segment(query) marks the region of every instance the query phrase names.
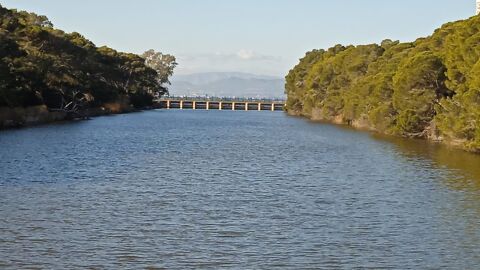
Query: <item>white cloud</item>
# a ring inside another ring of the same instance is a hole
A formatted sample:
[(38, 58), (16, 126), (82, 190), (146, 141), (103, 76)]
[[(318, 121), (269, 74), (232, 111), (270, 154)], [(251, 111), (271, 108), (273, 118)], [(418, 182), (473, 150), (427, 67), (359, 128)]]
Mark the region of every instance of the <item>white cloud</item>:
[(255, 56), (254, 52), (249, 50), (241, 49), (243, 50), (238, 51), (237, 54), (238, 57), (243, 60), (249, 60), (254, 58)]
[(177, 55), (177, 61), (179, 65), (176, 70), (176, 74), (184, 74), (202, 72), (212, 72), (235, 71), (268, 75), (283, 76), (286, 71), (288, 71), (288, 67), (283, 58), (275, 56), (259, 54), (251, 50), (243, 49), (235, 53), (226, 53), (222, 52), (210, 53), (188, 54), (181, 54)]

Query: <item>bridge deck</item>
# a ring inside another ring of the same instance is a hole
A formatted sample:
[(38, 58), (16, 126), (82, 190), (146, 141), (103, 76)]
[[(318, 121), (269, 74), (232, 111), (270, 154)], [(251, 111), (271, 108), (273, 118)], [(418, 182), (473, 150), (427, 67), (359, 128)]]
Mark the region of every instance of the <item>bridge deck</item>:
[(284, 110), (285, 102), (283, 101), (252, 100), (224, 100), (180, 99), (162, 99), (158, 101), (158, 103), (160, 108), (167, 109), (175, 109), (208, 110), (221, 110), (244, 111), (280, 111)]

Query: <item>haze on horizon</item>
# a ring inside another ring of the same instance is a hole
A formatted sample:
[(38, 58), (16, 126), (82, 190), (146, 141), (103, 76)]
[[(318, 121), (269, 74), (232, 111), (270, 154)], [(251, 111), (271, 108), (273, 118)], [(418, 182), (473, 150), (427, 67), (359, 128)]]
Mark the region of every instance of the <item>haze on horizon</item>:
[(244, 72), (282, 77), (291, 69), (306, 52), (313, 49), (326, 48), (336, 44), (362, 44), (378, 42), (388, 38), (395, 40), (410, 41), (422, 36), (427, 36), (444, 23), (474, 16), (475, 0), (410, 0), (398, 1), (366, 0), (362, 1), (350, 0), (323, 1), (313, 0), (230, 0), (223, 1), (209, 0), (138, 0), (134, 2), (108, 0), (98, 1), (91, 0), (75, 1), (50, 0), (46, 1), (18, 0), (0, 0), (1, 4), (9, 8), (16, 8), (48, 16), (57, 28), (70, 32), (77, 31), (100, 46), (105, 45), (121, 51), (140, 53), (151, 48), (176, 56), (179, 63), (176, 74), (186, 74), (204, 72)]

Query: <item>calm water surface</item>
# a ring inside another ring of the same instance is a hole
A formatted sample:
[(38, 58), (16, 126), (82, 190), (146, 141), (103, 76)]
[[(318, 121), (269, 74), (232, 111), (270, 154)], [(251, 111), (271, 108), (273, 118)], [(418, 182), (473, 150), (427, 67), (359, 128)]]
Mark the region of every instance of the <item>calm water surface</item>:
[(480, 266), (480, 157), (423, 142), (376, 137), (370, 134), (285, 116), (282, 112), (174, 111), (151, 111), (142, 113), (97, 118), (93, 120), (0, 132), (0, 269), (7, 269), (325, 269), (475, 269)]

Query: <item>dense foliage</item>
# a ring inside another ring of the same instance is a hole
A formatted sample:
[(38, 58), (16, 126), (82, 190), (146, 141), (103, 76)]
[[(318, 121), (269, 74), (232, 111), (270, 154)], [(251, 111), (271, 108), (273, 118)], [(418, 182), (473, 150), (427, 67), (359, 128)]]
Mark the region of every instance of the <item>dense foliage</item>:
[(401, 43), (397, 41), (385, 40), (380, 45), (374, 44), (363, 46), (336, 46), (327, 50), (315, 50), (308, 52), (296, 67), (290, 71), (286, 78), (287, 110), (293, 114), (298, 114), (313, 118), (331, 121), (335, 120), (357, 126), (367, 127), (380, 132), (411, 137), (421, 137), (447, 141), (461, 145), (473, 151), (480, 151), (480, 15), (466, 20), (445, 24), (430, 37), (422, 38), (410, 43)]
[(81, 96), (83, 101), (88, 101), (87, 105), (92, 107), (119, 100), (129, 100), (134, 106), (139, 107), (150, 105), (154, 97), (166, 93), (167, 89), (164, 87), (176, 64), (174, 58), (170, 57), (168, 66), (170, 73), (160, 75), (155, 69), (146, 65), (144, 58), (135, 54), (118, 52), (108, 47), (98, 47), (78, 33), (66, 33), (53, 27), (52, 23), (45, 17), (22, 11), (10, 10), (0, 7), (0, 107), (12, 107), (37, 105), (44, 104), (53, 109), (62, 108)]

